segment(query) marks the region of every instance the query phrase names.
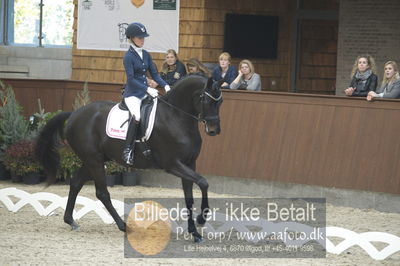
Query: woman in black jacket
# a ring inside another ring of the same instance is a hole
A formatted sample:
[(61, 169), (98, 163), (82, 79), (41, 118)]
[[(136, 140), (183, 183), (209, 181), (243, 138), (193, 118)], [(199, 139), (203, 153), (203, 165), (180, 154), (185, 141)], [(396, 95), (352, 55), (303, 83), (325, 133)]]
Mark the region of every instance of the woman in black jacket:
[(171, 87), (179, 80), (183, 78), (186, 74), (186, 69), (183, 63), (179, 61), (178, 56), (175, 50), (171, 49), (170, 48), (167, 52), (166, 59), (162, 66), (161, 72), (160, 74), (163, 80), (165, 80)]
[(345, 91), (346, 96), (366, 97), (370, 91), (376, 91), (378, 76), (377, 78), (376, 71), (375, 62), (373, 58), (369, 55), (361, 55), (363, 56), (358, 56), (354, 63), (351, 75), (352, 79), (349, 87)]

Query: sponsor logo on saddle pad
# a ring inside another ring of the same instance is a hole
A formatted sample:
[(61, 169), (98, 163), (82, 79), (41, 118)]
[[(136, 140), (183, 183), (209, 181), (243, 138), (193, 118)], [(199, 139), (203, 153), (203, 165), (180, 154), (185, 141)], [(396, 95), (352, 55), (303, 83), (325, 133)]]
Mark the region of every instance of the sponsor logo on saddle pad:
[[(110, 111), (108, 115), (106, 126), (106, 134), (111, 138), (115, 138), (125, 140), (127, 135), (129, 120), (129, 112), (121, 109), (117, 106), (120, 104), (116, 104)], [(146, 141), (150, 138), (154, 125), (155, 117), (157, 106), (157, 99), (155, 99), (154, 104), (149, 116), (149, 121), (144, 135), (141, 141)]]

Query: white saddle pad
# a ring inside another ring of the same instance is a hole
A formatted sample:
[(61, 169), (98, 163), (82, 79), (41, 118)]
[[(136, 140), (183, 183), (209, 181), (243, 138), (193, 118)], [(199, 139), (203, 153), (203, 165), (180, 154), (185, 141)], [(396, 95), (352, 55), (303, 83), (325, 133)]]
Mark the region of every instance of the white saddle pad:
[[(114, 138), (121, 139), (125, 140), (127, 135), (128, 127), (129, 111), (125, 111), (120, 109), (117, 104), (113, 106), (108, 115), (106, 126), (106, 133), (110, 138)], [(145, 133), (144, 138), (143, 136), (142, 141), (146, 141), (150, 138), (154, 125), (155, 117), (157, 106), (157, 98), (154, 101), (153, 107), (150, 114), (148, 126)]]

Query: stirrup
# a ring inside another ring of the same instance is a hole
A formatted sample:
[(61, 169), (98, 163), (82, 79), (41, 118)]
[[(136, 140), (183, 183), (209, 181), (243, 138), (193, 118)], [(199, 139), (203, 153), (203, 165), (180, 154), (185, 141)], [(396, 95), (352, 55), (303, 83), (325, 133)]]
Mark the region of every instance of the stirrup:
[(151, 150), (150, 149), (146, 149), (148, 150), (143, 151), (143, 155), (147, 158), (145, 159), (150, 159), (152, 154)]
[(134, 160), (133, 159), (133, 149), (125, 149), (123, 152), (123, 159), (125, 163), (129, 165), (133, 165)]

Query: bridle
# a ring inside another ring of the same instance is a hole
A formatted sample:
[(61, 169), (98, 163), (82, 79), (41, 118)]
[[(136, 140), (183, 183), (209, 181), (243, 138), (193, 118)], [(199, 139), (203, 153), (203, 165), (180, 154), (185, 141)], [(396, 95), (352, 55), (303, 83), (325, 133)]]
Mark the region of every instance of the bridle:
[(200, 100), (201, 108), (200, 112), (198, 116), (195, 116), (177, 107), (166, 101), (160, 97), (157, 98), (162, 102), (184, 114), (198, 121), (198, 122), (202, 122), (207, 123), (207, 121), (218, 120), (219, 120), (219, 116), (218, 115), (212, 116), (204, 116), (204, 104), (206, 97), (208, 97), (214, 101), (219, 103), (222, 99), (222, 91), (220, 91), (220, 95), (217, 97), (212, 96), (211, 94), (206, 91), (206, 87), (204, 87), (202, 92), (200, 95)]
[(218, 103), (222, 100), (222, 91), (220, 91), (220, 93), (218, 97), (215, 97), (213, 96), (204, 89), (201, 95), (200, 94), (201, 110), (199, 116), (199, 121), (201, 121), (205, 123), (207, 123), (207, 121), (219, 120), (219, 115), (209, 116), (204, 116), (204, 104), (206, 96)]

